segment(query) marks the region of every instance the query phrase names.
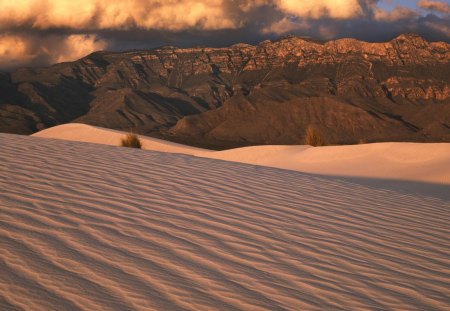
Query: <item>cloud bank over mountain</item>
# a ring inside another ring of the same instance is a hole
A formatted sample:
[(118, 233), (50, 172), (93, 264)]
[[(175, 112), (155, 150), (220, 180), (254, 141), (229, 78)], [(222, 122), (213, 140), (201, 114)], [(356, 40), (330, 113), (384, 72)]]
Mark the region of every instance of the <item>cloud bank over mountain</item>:
[(47, 65), (52, 63), (77, 59), (91, 52), (102, 49), (119, 50), (138, 48), (149, 48), (168, 44), (180, 46), (201, 45), (222, 46), (243, 41), (252, 43), (290, 33), (326, 40), (342, 37), (351, 37), (371, 41), (387, 40), (403, 32), (415, 32), (431, 40), (450, 41), (450, 5), (444, 1), (419, 0), (413, 8), (399, 5), (389, 10), (384, 7), (386, 0), (168, 0), (80, 0), (75, 2), (71, 0), (0, 0), (0, 69), (9, 69), (21, 66)]

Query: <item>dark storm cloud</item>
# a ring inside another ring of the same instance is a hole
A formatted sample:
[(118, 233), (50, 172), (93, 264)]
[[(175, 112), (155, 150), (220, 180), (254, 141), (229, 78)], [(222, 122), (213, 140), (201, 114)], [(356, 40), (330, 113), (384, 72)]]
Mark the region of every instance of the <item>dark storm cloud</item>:
[(106, 49), (118, 51), (122, 50), (151, 48), (163, 45), (190, 46), (224, 46), (239, 42), (255, 43), (268, 39), (275, 39), (287, 33), (325, 40), (344, 37), (350, 37), (370, 41), (385, 41), (405, 32), (415, 32), (430, 40), (450, 41), (450, 19), (447, 4), (440, 1), (422, 0), (418, 2), (419, 10), (399, 6), (390, 11), (385, 11), (379, 7), (380, 0), (120, 0), (116, 1), (96, 0), (80, 0), (76, 2), (69, 0), (48, 1), (38, 0), (0, 0), (0, 69), (28, 65), (42, 65), (79, 58), (95, 50)]

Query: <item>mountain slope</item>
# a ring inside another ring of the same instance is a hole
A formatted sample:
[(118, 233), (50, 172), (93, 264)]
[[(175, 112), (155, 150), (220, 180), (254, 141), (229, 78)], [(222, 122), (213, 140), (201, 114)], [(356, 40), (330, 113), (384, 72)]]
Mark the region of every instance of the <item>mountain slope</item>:
[(450, 45), (442, 42), (430, 43), (415, 35), (402, 35), (386, 43), (369, 43), (347, 38), (323, 43), (297, 37), (287, 37), (277, 41), (265, 41), (255, 46), (240, 44), (225, 48), (201, 48), (183, 49), (168, 47), (147, 51), (133, 51), (121, 53), (97, 52), (75, 62), (59, 64), (47, 68), (23, 69), (0, 77), (0, 105), (1, 131), (28, 133), (53, 125), (73, 121), (124, 130), (133, 129), (138, 132), (180, 141), (215, 146), (232, 146), (269, 143), (297, 143), (302, 140), (306, 127), (311, 124), (320, 128), (332, 143), (352, 143), (360, 141), (406, 140), (411, 141), (450, 141)]

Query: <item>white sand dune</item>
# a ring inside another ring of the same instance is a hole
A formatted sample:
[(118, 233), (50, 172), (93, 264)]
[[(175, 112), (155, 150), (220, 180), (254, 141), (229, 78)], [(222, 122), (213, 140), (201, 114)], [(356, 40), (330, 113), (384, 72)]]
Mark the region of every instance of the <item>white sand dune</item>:
[[(118, 146), (121, 144), (121, 139), (124, 138), (127, 133), (125, 132), (109, 129), (78, 123), (69, 123), (45, 129), (36, 133), (32, 134), (32, 136), (44, 138), (48, 138), (95, 143)], [(203, 152), (207, 153), (209, 150), (188, 146), (150, 137), (139, 135), (142, 143), (142, 149), (174, 153), (193, 154)]]
[[(173, 143), (149, 137), (141, 136), (144, 149), (167, 152), (174, 152), (225, 160), (287, 169), (318, 174), (341, 176), (404, 180), (437, 183), (450, 185), (450, 143), (378, 143), (359, 145), (318, 147), (314, 148), (310, 146), (260, 146), (240, 148), (217, 152)], [(121, 144), (120, 139), (127, 133), (81, 124), (65, 124), (41, 131), (32, 136), (117, 145)]]
[(345, 310), (450, 310), (450, 198), (439, 198), (370, 187), (333, 177), (320, 176), (293, 171), (176, 154), (5, 134), (0, 134), (0, 310)]
[(388, 179), (396, 179), (414, 181), (430, 182), (450, 185), (450, 143), (377, 143), (358, 145), (315, 147), (305, 146), (260, 146), (240, 148), (205, 154), (206, 157), (238, 162), (261, 165), (326, 175), (364, 177)]

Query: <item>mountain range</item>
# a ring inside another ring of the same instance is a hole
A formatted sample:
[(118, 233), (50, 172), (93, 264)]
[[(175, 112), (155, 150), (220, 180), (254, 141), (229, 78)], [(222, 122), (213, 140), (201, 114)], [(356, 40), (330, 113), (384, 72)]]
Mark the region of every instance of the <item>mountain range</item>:
[(137, 50), (125, 52), (96, 52), (76, 61), (57, 64), (43, 68), (21, 68), (11, 72), (0, 73), (0, 132), (28, 134), (62, 123), (76, 122), (129, 131), (209, 148), (225, 148), (258, 144), (302, 144), (307, 127), (313, 126), (323, 134), (329, 144), (350, 144), (363, 142), (388, 141), (450, 142), (450, 44), (443, 42), (428, 42), (415, 34), (403, 34), (386, 43), (371, 43), (350, 39), (341, 39), (325, 42), (301, 37), (287, 36), (275, 41), (264, 41), (257, 45), (239, 44), (224, 48), (181, 48), (167, 46), (151, 50)]

